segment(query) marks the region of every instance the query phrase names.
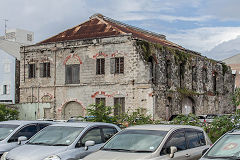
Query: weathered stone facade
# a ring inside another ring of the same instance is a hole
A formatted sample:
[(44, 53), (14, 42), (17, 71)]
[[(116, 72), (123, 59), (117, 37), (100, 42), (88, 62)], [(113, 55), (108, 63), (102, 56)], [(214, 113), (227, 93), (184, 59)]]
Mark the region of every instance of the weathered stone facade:
[[(152, 115), (154, 119), (168, 119), (172, 114), (189, 113), (203, 114), (212, 113), (230, 113), (235, 110), (231, 102), (231, 95), (233, 91), (233, 79), (230, 68), (219, 62), (212, 60), (190, 51), (149, 42), (144, 41), (140, 38), (136, 38), (133, 34), (123, 34), (119, 35), (112, 35), (94, 38), (60, 41), (54, 42), (42, 43), (30, 46), (21, 47), (20, 104), (29, 106), (29, 104), (47, 104), (51, 106), (44, 109), (44, 117), (38, 116), (35, 118), (48, 118), (67, 119), (73, 116), (86, 116), (86, 107), (91, 104), (95, 103), (96, 98), (105, 98), (106, 105), (114, 106), (114, 98), (125, 98), (125, 112), (133, 110), (142, 107), (146, 109), (146, 114)], [(70, 84), (66, 83), (66, 66), (75, 64), (80, 66), (79, 75), (79, 83), (75, 84)], [(124, 57), (124, 72), (116, 74), (111, 72), (111, 58)], [(99, 58), (104, 58), (105, 64), (104, 68), (105, 73), (100, 75), (96, 74), (96, 60)], [(41, 63), (50, 63), (50, 77), (40, 77)], [(29, 64), (35, 64), (35, 77), (29, 79)]]

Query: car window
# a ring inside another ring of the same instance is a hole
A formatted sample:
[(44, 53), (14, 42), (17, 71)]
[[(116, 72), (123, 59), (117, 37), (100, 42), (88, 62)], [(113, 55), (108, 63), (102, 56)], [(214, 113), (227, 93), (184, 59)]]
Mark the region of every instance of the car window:
[(200, 143), (200, 147), (201, 146), (207, 145), (206, 144), (205, 136), (203, 132), (197, 132), (199, 139)]
[(186, 150), (187, 146), (186, 148), (186, 143), (184, 131), (178, 131), (174, 133), (166, 143), (162, 149), (161, 153), (159, 154), (164, 155), (171, 153), (170, 152), (170, 147), (173, 146), (177, 147), (177, 151), (181, 151)]
[(101, 132), (100, 128), (95, 128), (90, 130), (84, 135), (84, 136), (81, 141), (81, 143), (84, 147), (85, 142), (88, 141), (95, 141), (95, 144), (98, 144), (103, 143), (102, 139)]
[(186, 138), (188, 146), (189, 149), (194, 148), (201, 146), (200, 140), (197, 132), (195, 131), (186, 131), (185, 134), (186, 134)]
[(106, 127), (102, 128), (102, 129), (104, 137), (104, 142), (105, 142), (110, 139), (113, 135), (117, 133), (117, 130), (114, 128), (107, 127), (109, 128), (107, 128)]
[(27, 139), (31, 138), (33, 135), (37, 133), (37, 127), (34, 123), (34, 125), (29, 125), (25, 127), (24, 127), (10, 138), (9, 141), (10, 142), (16, 142), (18, 141), (18, 137), (23, 136), (27, 137)]
[(41, 130), (49, 125), (50, 124), (39, 124), (39, 130)]

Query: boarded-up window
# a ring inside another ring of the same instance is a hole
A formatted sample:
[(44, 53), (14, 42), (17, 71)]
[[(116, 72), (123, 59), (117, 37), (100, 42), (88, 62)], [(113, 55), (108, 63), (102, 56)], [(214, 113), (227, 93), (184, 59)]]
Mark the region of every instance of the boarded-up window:
[(35, 74), (36, 70), (35, 72), (36, 69), (35, 64), (29, 64), (28, 67), (28, 76), (29, 74), (28, 78), (35, 78)]
[(124, 57), (114, 57), (116, 58), (111, 58), (110, 61), (110, 65), (111, 69), (110, 70), (111, 74), (123, 74), (124, 72)]
[(68, 84), (79, 84), (80, 82), (80, 64), (74, 64), (70, 65), (66, 65), (65, 68), (65, 83)]
[(106, 99), (104, 98), (96, 98), (95, 101), (96, 106), (97, 105), (101, 103), (104, 105), (106, 104)]
[(46, 62), (48, 63), (41, 63), (40, 66), (40, 77), (50, 77), (50, 62)]
[(117, 97), (119, 98), (114, 98), (114, 115), (119, 115), (125, 113), (125, 98), (123, 97)]
[(104, 58), (100, 58), (96, 60), (96, 74), (101, 75), (101, 74), (105, 74), (105, 59)]

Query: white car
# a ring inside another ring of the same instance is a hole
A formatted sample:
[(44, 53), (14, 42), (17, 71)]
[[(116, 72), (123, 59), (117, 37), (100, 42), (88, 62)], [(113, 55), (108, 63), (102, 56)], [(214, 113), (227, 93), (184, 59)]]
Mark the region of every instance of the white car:
[(86, 156), (83, 160), (114, 160), (112, 159), (121, 160), (141, 160), (145, 159), (152, 160), (170, 160), (168, 159), (177, 160), (198, 160), (202, 155), (204, 150), (209, 149), (211, 142), (207, 135), (202, 128), (198, 127), (191, 126), (177, 125), (143, 125), (139, 126), (130, 127), (120, 132), (113, 137), (98, 151), (90, 155)]

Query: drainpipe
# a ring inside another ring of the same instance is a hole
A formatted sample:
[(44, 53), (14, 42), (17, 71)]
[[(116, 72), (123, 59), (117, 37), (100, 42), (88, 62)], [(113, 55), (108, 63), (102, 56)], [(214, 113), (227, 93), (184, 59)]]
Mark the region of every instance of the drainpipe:
[(38, 91), (38, 99), (37, 112), (37, 118), (40, 119), (40, 114), (39, 101), (39, 83), (37, 87)]
[(54, 54), (54, 100), (53, 113), (53, 117), (55, 120), (56, 116), (56, 54), (57, 50), (56, 45), (55, 43)]

